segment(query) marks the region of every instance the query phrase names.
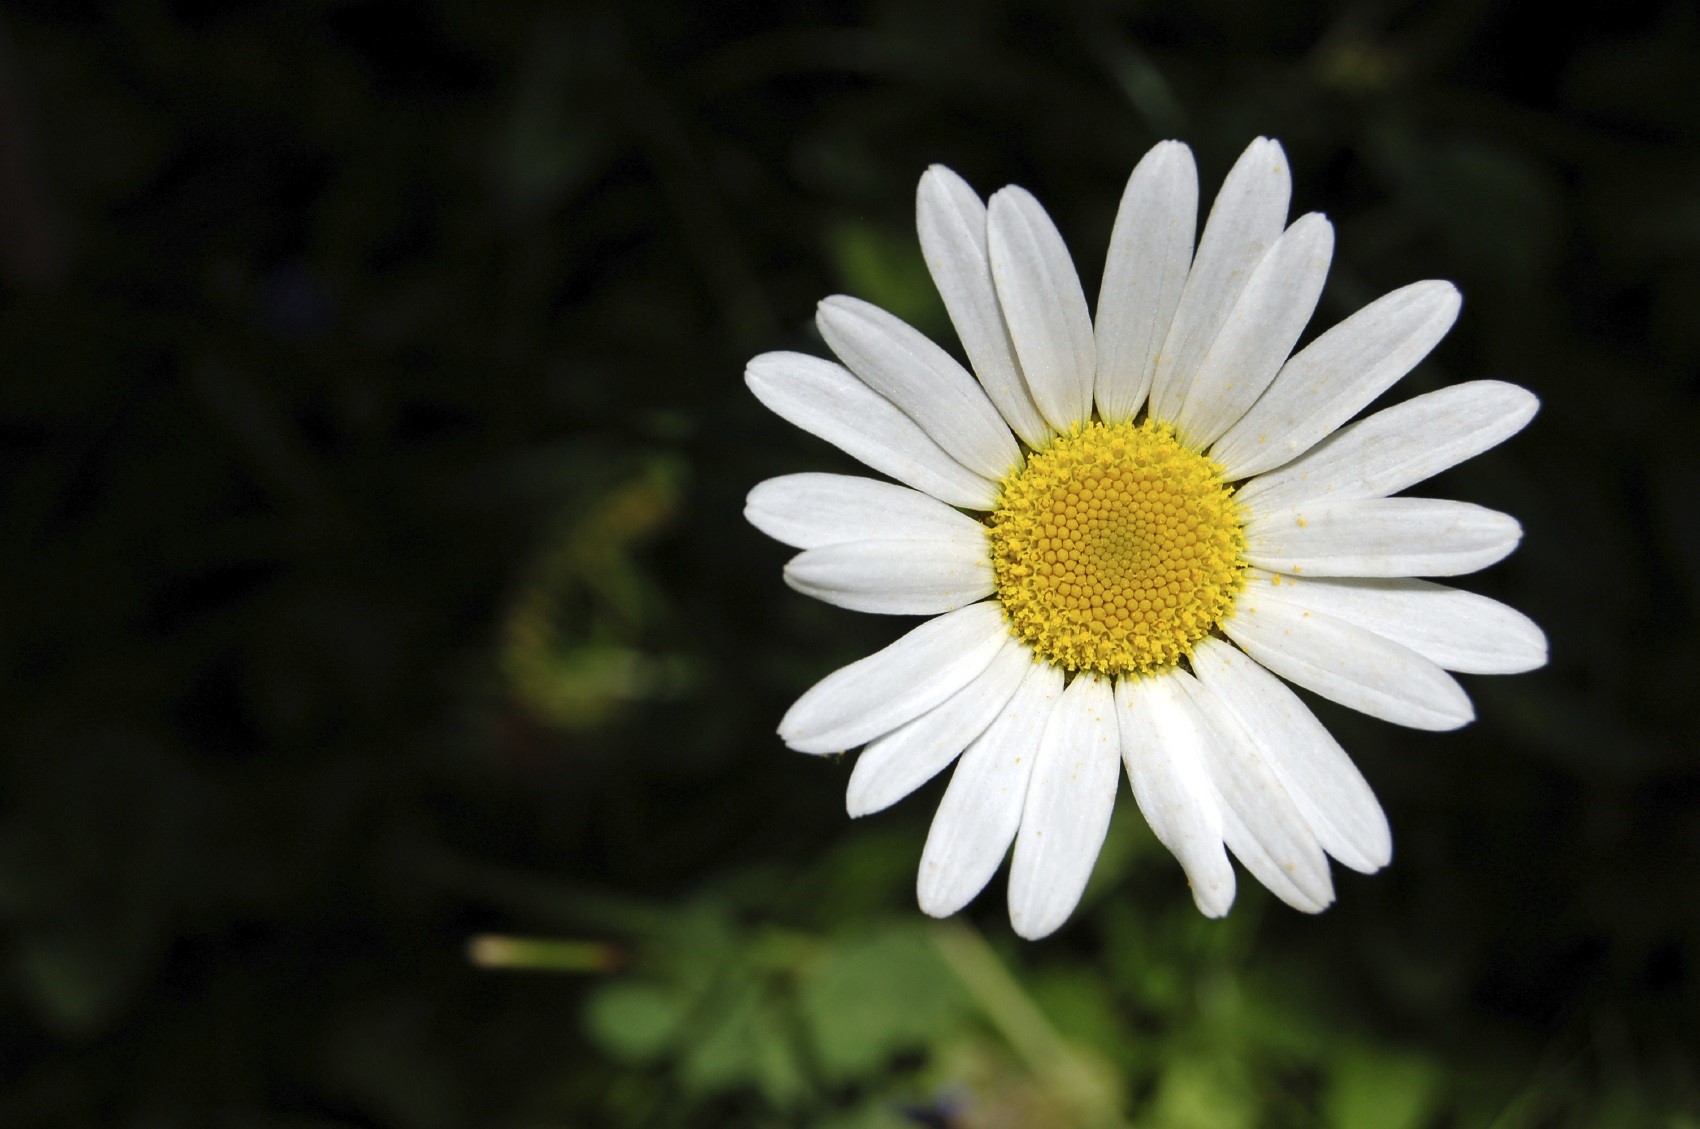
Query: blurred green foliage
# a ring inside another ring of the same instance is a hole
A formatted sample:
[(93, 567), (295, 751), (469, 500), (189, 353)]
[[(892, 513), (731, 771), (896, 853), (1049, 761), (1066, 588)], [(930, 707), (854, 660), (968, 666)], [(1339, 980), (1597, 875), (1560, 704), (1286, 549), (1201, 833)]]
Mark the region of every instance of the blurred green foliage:
[[(1700, 524), (1700, 20), (1691, 4), (1630, 1), (1569, 13), (1499, 0), (1133, 3), (899, 0), (788, 5), (307, 0), (273, 5), (17, 0), (0, 15), (0, 857), (0, 1127), (307, 1127), (1104, 1126), (1410, 1129), (1700, 1125), (1700, 710)], [(813, 302), (841, 290), (888, 306), (955, 348), (912, 236), (913, 187), (928, 163), (949, 163), (984, 192), (1018, 181), (1051, 207), (1093, 292), (1120, 187), (1140, 152), (1164, 136), (1193, 144), (1207, 192), (1257, 133), (1288, 146), (1298, 210), (1326, 210), (1341, 236), (1318, 327), (1416, 277), (1455, 278), (1467, 297), (1459, 328), (1395, 396), (1473, 377), (1525, 383), (1546, 405), (1529, 432), (1435, 485), (1524, 519), (1522, 551), (1470, 585), (1529, 610), (1552, 634), (1553, 666), (1528, 678), (1468, 680), (1482, 720), (1437, 738), (1317, 706), (1382, 796), (1395, 828), (1395, 864), (1376, 878), (1340, 875), (1340, 903), (1312, 920), (1247, 887), (1226, 922), (1205, 922), (1125, 796), (1082, 912), (1055, 940), (1019, 945), (1002, 922), (1001, 879), (958, 921), (931, 923), (913, 908), (913, 871), (939, 786), (857, 826), (842, 815), (847, 763), (785, 753), (771, 730), (795, 694), (904, 626), (822, 607), (782, 588), (783, 552), (741, 523), (742, 494), (766, 475), (850, 464), (762, 411), (741, 386), (742, 363), (765, 348), (814, 351)]]

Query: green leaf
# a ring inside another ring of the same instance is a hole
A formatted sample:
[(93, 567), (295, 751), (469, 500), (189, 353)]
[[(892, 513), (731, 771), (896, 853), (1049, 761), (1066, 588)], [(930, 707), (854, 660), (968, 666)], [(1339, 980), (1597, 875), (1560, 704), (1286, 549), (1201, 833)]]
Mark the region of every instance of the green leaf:
[(963, 1006), (960, 989), (924, 931), (907, 924), (836, 945), (807, 972), (800, 986), (799, 1006), (811, 1036), (820, 1070), (829, 1082), (846, 1082), (874, 1075), (898, 1051), (921, 1047), (954, 1024)]
[(590, 999), (586, 1012), (587, 1033), (605, 1051), (613, 1057), (632, 1062), (650, 1061), (660, 1056), (672, 1041), (682, 1019), (683, 1005), (675, 994), (658, 985), (634, 982), (608, 984)]
[(751, 983), (730, 998), (717, 1001), (714, 1008), (698, 1018), (707, 1023), (704, 1029), (693, 1024), (687, 1032), (680, 1069), (682, 1080), (688, 1090), (701, 1094), (716, 1094), (736, 1089), (753, 1081), (756, 1073), (752, 1020), (756, 1010), (758, 989)]
[(1242, 1085), (1228, 1073), (1220, 1061), (1209, 1057), (1187, 1056), (1170, 1061), (1162, 1074), (1155, 1102), (1156, 1110), (1155, 1125), (1175, 1129), (1247, 1129), (1256, 1122), (1252, 1104)]
[(1413, 1055), (1361, 1048), (1341, 1051), (1325, 1101), (1327, 1124), (1343, 1129), (1415, 1129), (1431, 1120), (1439, 1094), (1442, 1072), (1432, 1061)]
[(888, 1099), (875, 1099), (851, 1111), (839, 1111), (828, 1115), (823, 1119), (811, 1123), (811, 1129), (914, 1129), (917, 1122), (899, 1112), (894, 1103)]
[(810, 1090), (791, 1035), (775, 1006), (764, 998), (760, 984), (750, 983), (708, 1015), (708, 1028), (687, 1044), (681, 1066), (681, 1077), (686, 1089), (707, 1096), (753, 1087), (773, 1106), (783, 1109), (795, 1107)]

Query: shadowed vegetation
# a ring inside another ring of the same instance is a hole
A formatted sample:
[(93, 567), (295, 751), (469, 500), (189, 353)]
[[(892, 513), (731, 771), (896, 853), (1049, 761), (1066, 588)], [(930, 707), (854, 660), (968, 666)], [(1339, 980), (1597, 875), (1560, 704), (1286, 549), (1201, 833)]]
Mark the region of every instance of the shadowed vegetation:
[[(875, 1127), (1700, 1127), (1700, 652), (1694, 629), (1700, 594), (1700, 21), (1687, 4), (1611, 3), (1576, 18), (1497, 0), (1315, 4), (877, 1), (826, 4), (305, 2), (273, 5), (17, 0), (0, 13), (0, 1017), (0, 1126), (272, 1129), (790, 1126)], [(741, 522), (743, 492), (764, 476), (852, 464), (764, 411), (742, 387), (743, 362), (768, 348), (825, 352), (810, 324), (817, 299), (841, 291), (884, 305), (956, 349), (912, 232), (915, 181), (931, 162), (950, 164), (983, 192), (1020, 182), (1051, 208), (1094, 294), (1115, 205), (1136, 158), (1165, 136), (1193, 145), (1207, 198), (1247, 140), (1277, 136), (1292, 158), (1295, 212), (1326, 211), (1340, 240), (1312, 334), (1384, 291), (1425, 276), (1454, 279), (1466, 297), (1458, 328), (1390, 397), (1483, 377), (1527, 385), (1545, 405), (1526, 434), (1423, 488), (1516, 513), (1528, 534), (1516, 556), (1464, 584), (1528, 611), (1551, 634), (1552, 666), (1528, 677), (1465, 679), (1481, 719), (1458, 734), (1421, 734), (1316, 705), (1386, 804), (1395, 862), (1372, 879), (1338, 872), (1339, 904), (1310, 919), (1246, 881), (1227, 921), (1206, 922), (1125, 792), (1082, 911), (1051, 941), (1019, 944), (1004, 921), (1001, 878), (959, 919), (936, 924), (914, 909), (914, 869), (941, 783), (866, 821), (842, 813), (849, 763), (785, 752), (772, 728), (802, 689), (908, 626), (818, 605), (780, 584), (784, 551)]]

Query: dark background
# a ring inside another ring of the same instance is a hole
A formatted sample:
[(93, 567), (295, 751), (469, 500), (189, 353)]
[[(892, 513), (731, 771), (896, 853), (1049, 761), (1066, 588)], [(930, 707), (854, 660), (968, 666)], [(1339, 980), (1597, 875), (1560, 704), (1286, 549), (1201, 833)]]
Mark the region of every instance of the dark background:
[[(1700, 16), (1691, 4), (1607, 3), (1572, 18), (1543, 3), (877, 3), (790, 5), (302, 2), (269, 6), (13, 0), (0, 19), (0, 1126), (246, 1127), (888, 1126), (1700, 1126), (1700, 805), (1695, 608), (1700, 595)], [(1393, 398), (1472, 377), (1520, 382), (1545, 402), (1529, 431), (1432, 488), (1518, 514), (1528, 537), (1510, 561), (1466, 583), (1529, 611), (1551, 634), (1553, 663), (1533, 676), (1466, 679), (1481, 719), (1460, 734), (1419, 734), (1320, 706), (1389, 809), (1397, 857), (1375, 878), (1338, 873), (1339, 904), (1309, 919), (1246, 882), (1226, 922), (1205, 922), (1126, 795), (1082, 911), (1051, 941), (1019, 944), (1005, 924), (1001, 879), (958, 921), (938, 928), (913, 908), (913, 869), (940, 786), (854, 825), (841, 809), (848, 764), (786, 753), (771, 732), (786, 704), (820, 675), (894, 637), (901, 624), (822, 607), (782, 587), (783, 551), (742, 524), (741, 496), (760, 477), (848, 461), (762, 411), (740, 381), (745, 359), (773, 347), (823, 352), (809, 325), (815, 301), (840, 290), (884, 304), (956, 348), (913, 241), (913, 188), (929, 162), (949, 163), (984, 192), (1018, 181), (1050, 206), (1093, 294), (1122, 181), (1154, 140), (1188, 140), (1207, 196), (1256, 134), (1280, 138), (1295, 170), (1294, 211), (1325, 210), (1340, 236), (1318, 327), (1417, 277), (1453, 278), (1467, 298), (1458, 328)], [(564, 942), (483, 957), (470, 963), (467, 941), (488, 933)]]

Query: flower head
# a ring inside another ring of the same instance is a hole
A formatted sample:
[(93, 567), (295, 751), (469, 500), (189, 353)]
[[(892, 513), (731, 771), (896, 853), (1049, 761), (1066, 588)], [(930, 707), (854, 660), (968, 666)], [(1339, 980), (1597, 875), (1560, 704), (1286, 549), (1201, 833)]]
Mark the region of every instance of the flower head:
[(842, 365), (795, 353), (767, 353), (751, 361), (745, 379), (764, 405), (904, 485), (851, 476), (799, 473), (758, 484), (745, 510), (753, 525), (802, 551), (784, 569), (791, 587), (848, 609), (932, 617), (886, 648), (822, 679), (786, 713), (778, 732), (792, 749), (821, 754), (862, 746), (847, 792), (851, 816), (883, 810), (956, 761), (920, 862), (919, 903), (931, 915), (953, 914), (983, 889), (1014, 843), (1008, 894), (1013, 928), (1032, 939), (1055, 931), (1075, 908), (1105, 837), (1123, 765), (1142, 813), (1185, 870), (1198, 908), (1210, 917), (1227, 913), (1236, 885), (1228, 853), (1286, 903), (1314, 913), (1334, 900), (1328, 857), (1367, 874), (1391, 860), (1388, 820), (1360, 772), (1285, 681), (1394, 724), (1443, 731), (1472, 720), (1470, 700), (1448, 672), (1513, 673), (1545, 664), (1546, 638), (1528, 618), (1496, 601), (1418, 578), (1474, 572), (1505, 557), (1522, 536), (1512, 517), (1461, 502), (1393, 495), (1516, 434), (1539, 407), (1533, 394), (1509, 384), (1477, 380), (1417, 397), (1346, 424), (1430, 352), (1456, 319), (1461, 299), (1448, 282), (1419, 282), (1386, 295), (1291, 353), (1319, 298), (1332, 252), (1332, 225), (1315, 213), (1286, 225), (1291, 181), (1282, 148), (1263, 138), (1249, 146), (1226, 179), (1195, 247), (1198, 183), (1190, 150), (1175, 141), (1155, 146), (1132, 172), (1115, 223), (1094, 319), (1061, 236), (1032, 195), (1007, 186), (985, 203), (954, 172), (935, 166), (920, 181), (917, 224), (927, 262), (974, 371), (884, 310), (842, 295), (822, 301), (816, 324)]

